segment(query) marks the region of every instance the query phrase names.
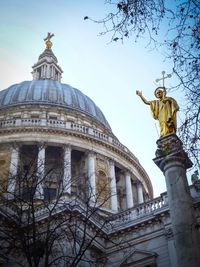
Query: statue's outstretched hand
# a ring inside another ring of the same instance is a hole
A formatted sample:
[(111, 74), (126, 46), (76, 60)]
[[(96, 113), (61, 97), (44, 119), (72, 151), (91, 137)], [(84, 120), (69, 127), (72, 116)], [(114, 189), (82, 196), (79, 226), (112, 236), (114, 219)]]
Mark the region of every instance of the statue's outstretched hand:
[(141, 97), (142, 95), (142, 91), (136, 90), (136, 94)]

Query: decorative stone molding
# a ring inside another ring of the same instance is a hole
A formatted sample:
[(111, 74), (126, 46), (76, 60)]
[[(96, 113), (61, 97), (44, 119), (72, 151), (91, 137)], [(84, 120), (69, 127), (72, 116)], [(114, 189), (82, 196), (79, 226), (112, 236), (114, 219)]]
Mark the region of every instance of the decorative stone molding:
[(172, 160), (172, 156), (175, 160), (177, 157), (179, 161), (182, 162), (186, 169), (192, 167), (193, 164), (192, 163), (188, 157), (187, 153), (183, 150), (183, 145), (180, 139), (174, 134), (175, 135), (170, 135), (163, 138), (157, 140), (157, 145), (158, 147), (156, 151), (156, 157), (154, 160), (155, 164), (163, 171), (164, 170), (164, 166), (166, 166), (167, 160)]
[(169, 239), (173, 238), (174, 234), (173, 236), (173, 231), (171, 227), (167, 228), (164, 230), (164, 235), (165, 235), (167, 239)]

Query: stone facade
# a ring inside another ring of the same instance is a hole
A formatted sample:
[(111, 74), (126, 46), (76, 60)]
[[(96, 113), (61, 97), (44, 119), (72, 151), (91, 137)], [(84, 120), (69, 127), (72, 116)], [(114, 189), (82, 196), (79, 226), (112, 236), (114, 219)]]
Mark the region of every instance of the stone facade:
[[(10, 207), (15, 195), (19, 196), (19, 179), (26, 176), (26, 181), (20, 189), (20, 197), (28, 200), (32, 193), (36, 207), (34, 213), (37, 222), (43, 228), (48, 217), (46, 202), (50, 207), (60, 193), (63, 205), (59, 204), (55, 209), (54, 215), (67, 218), (68, 211), (73, 203), (73, 212), (77, 214), (77, 219), (80, 223), (80, 237), (83, 230), (81, 223), (87, 218), (87, 240), (91, 240), (94, 235), (99, 232), (86, 251), (85, 256), (93, 262), (93, 266), (174, 267), (178, 266), (167, 194), (163, 193), (159, 198), (153, 198), (153, 189), (150, 179), (136, 157), (114, 135), (102, 112), (91, 100), (76, 89), (60, 84), (62, 71), (51, 49), (46, 49), (33, 67), (33, 73), (34, 83), (26, 82), (9, 88), (0, 93), (0, 173), (1, 185), (4, 197), (8, 199), (9, 205), (5, 207), (3, 202), (0, 206), (0, 217), (1, 221), (7, 214), (15, 214), (16, 210)], [(200, 211), (199, 206), (200, 194), (196, 187), (191, 186), (192, 202), (196, 210), (196, 215), (199, 222)], [(0, 261), (1, 266), (18, 266), (13, 259), (6, 262)], [(63, 238), (61, 242), (66, 252), (70, 240)], [(79, 266), (89, 266), (87, 262), (80, 261)], [(24, 266), (28, 266), (26, 262), (21, 255), (21, 262)], [(60, 96), (68, 95), (67, 101)], [(94, 211), (87, 217), (92, 207)], [(59, 266), (66, 266), (61, 261)], [(89, 206), (84, 206), (87, 201)], [(48, 97), (43, 93), (47, 92)]]

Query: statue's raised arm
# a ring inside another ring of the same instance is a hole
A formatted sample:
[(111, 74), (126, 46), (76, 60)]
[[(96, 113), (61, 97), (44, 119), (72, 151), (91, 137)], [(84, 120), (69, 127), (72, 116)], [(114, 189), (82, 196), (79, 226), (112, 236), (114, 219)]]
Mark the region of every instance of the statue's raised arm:
[(176, 113), (179, 109), (179, 107), (175, 99), (166, 96), (166, 89), (163, 87), (159, 87), (154, 92), (155, 96), (158, 100), (147, 101), (143, 96), (141, 91), (136, 91), (136, 94), (141, 98), (144, 103), (150, 105), (151, 112), (154, 119), (159, 121), (160, 131), (160, 137), (163, 137), (171, 134), (175, 134), (176, 132), (177, 124), (176, 117)]
[(142, 91), (137, 90), (136, 93), (142, 100), (145, 104), (150, 105), (150, 102), (147, 100), (145, 98), (142, 94)]

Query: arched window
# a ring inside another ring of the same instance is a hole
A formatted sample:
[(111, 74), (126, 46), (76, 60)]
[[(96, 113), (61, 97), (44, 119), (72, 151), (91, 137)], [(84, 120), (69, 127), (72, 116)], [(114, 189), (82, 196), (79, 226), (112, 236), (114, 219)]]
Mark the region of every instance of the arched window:
[(96, 194), (97, 202), (100, 206), (101, 207), (110, 209), (111, 205), (110, 202), (110, 196), (111, 198), (110, 191), (110, 185), (108, 177), (105, 173), (104, 171), (100, 170), (97, 172), (96, 181)]

